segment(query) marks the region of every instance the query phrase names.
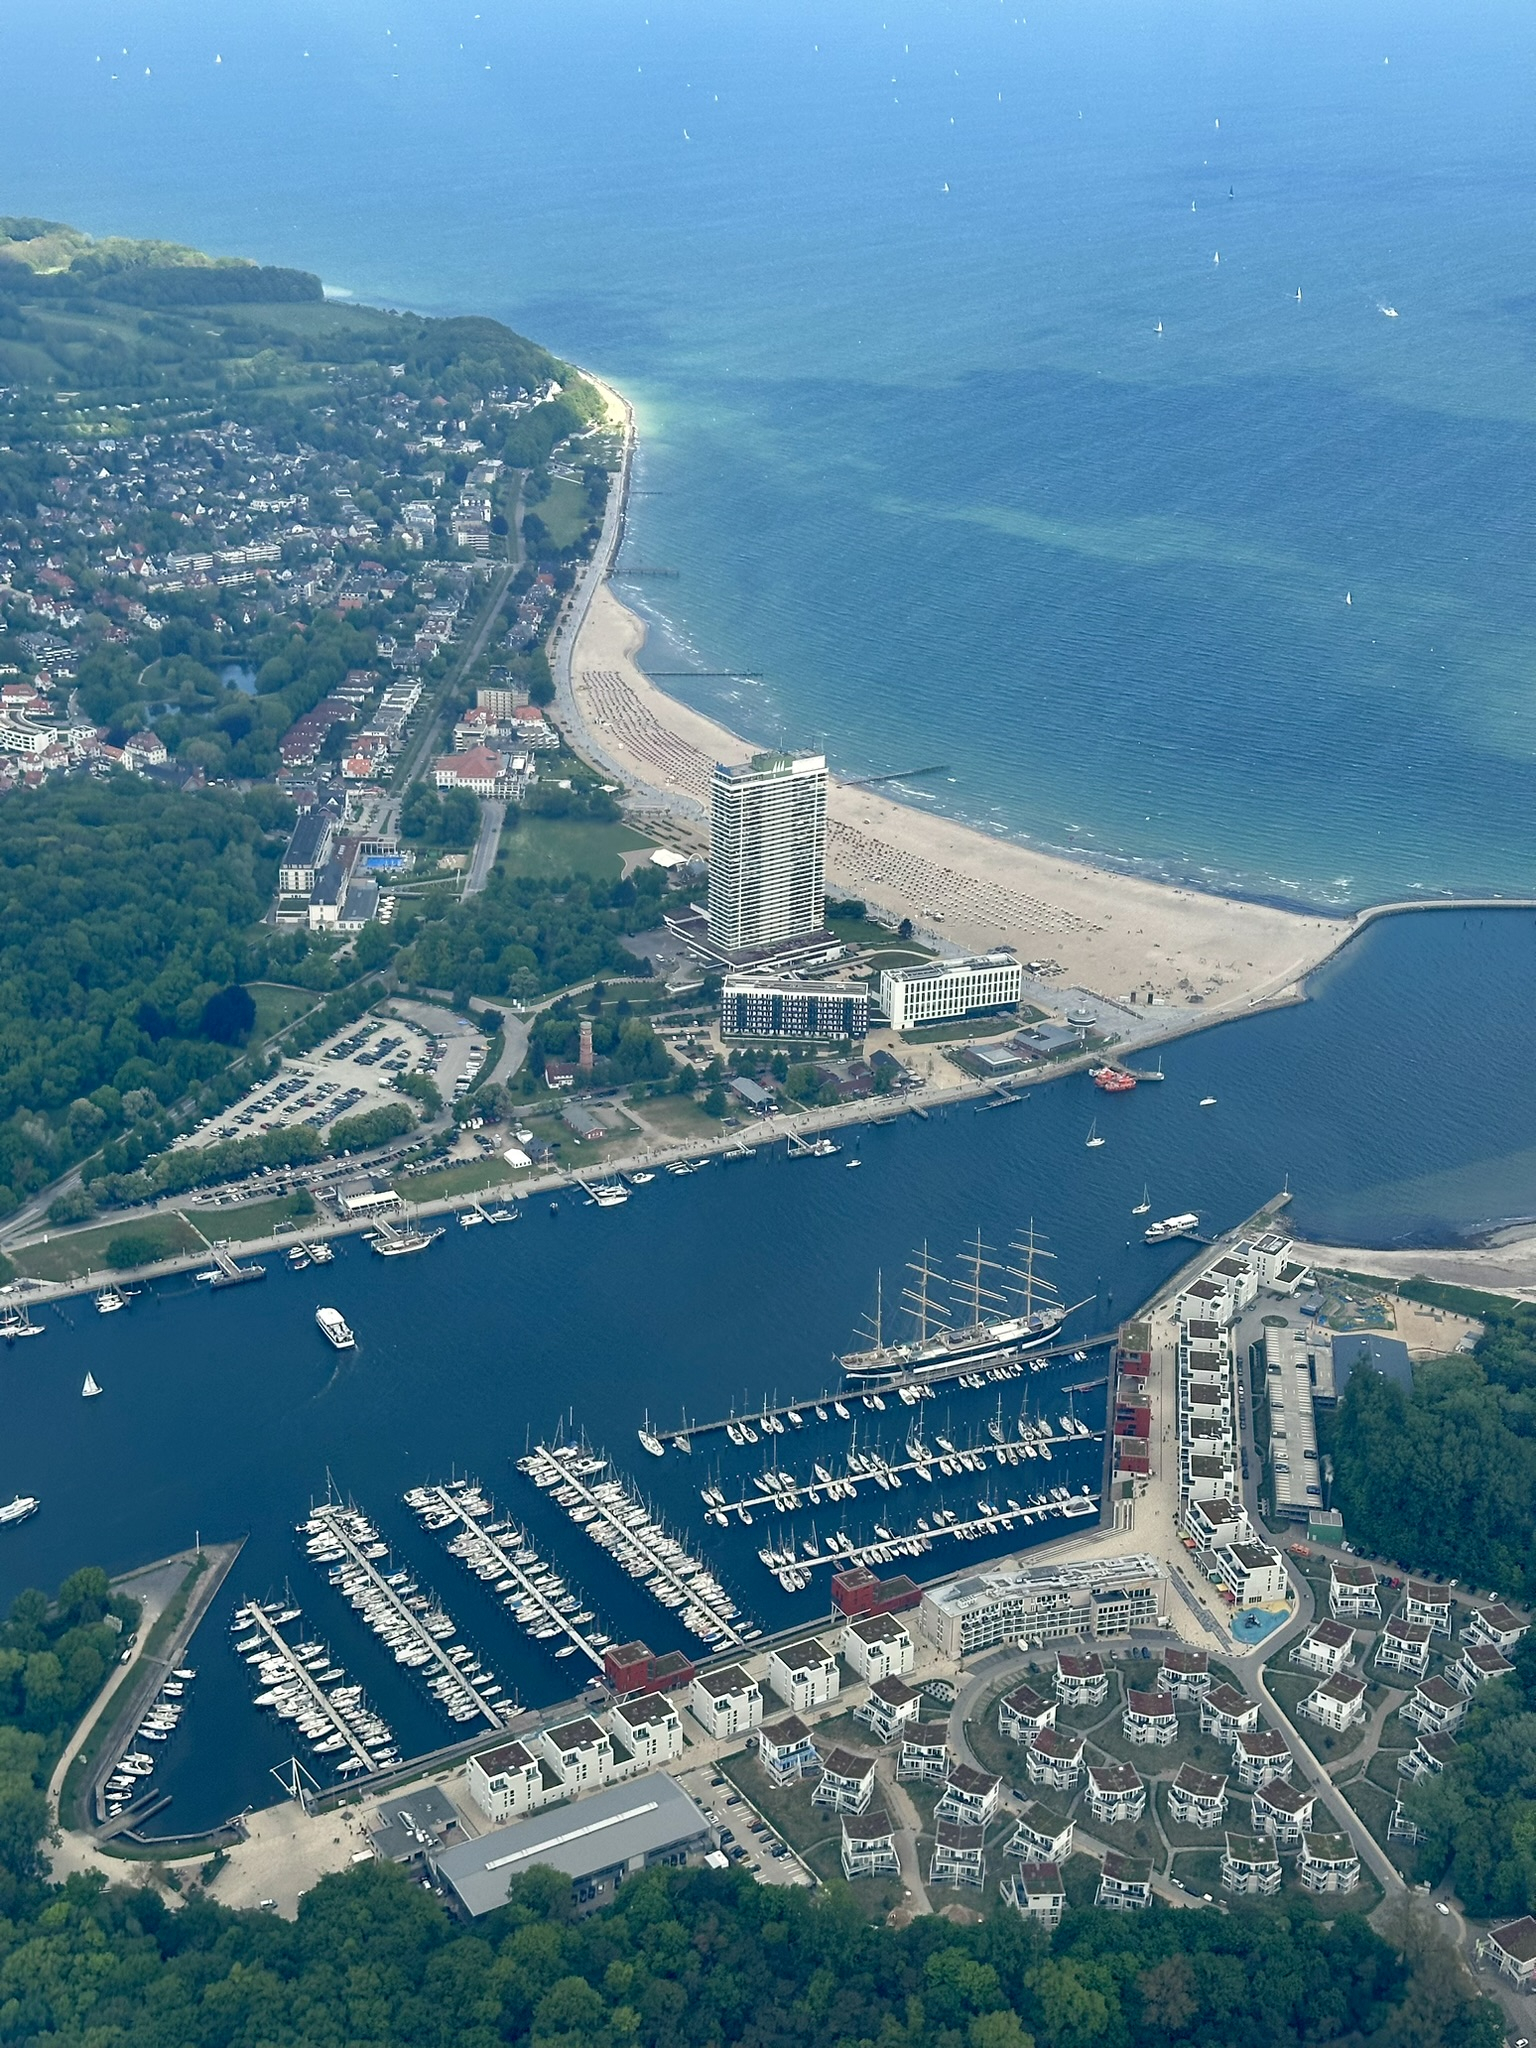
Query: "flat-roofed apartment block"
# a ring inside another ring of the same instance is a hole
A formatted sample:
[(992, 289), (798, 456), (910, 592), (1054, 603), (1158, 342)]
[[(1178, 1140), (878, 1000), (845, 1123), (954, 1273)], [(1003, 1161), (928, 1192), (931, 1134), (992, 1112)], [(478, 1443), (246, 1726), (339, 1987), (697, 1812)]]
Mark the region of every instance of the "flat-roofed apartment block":
[(1004, 1901), (1049, 1932), (1059, 1926), (1065, 1910), (1066, 1892), (1059, 1865), (1054, 1862), (1024, 1863), (1006, 1878), (1001, 1889)]
[(1452, 1597), (1449, 1588), (1411, 1577), (1405, 1585), (1401, 1612), (1404, 1620), (1429, 1627), (1432, 1635), (1451, 1636)]
[(940, 1736), (926, 1737), (916, 1725), (904, 1734), (898, 1755), (896, 1775), (899, 1782), (943, 1782), (948, 1778), (950, 1763), (947, 1742)]
[(649, 1765), (664, 1763), (682, 1755), (684, 1750), (684, 1737), (680, 1718), (673, 1703), (662, 1695), (652, 1693), (616, 1703), (607, 1716), (606, 1723), (610, 1735), (635, 1761)]
[(1479, 1959), (1487, 1961), (1521, 1990), (1528, 1993), (1536, 1981), (1536, 1919), (1528, 1915), (1491, 1930), (1477, 1940), (1476, 1951)]
[(733, 1665), (722, 1669), (699, 1673), (691, 1682), (689, 1693), (690, 1712), (709, 1735), (720, 1738), (747, 1733), (760, 1726), (763, 1715), (763, 1697), (758, 1683), (739, 1666)]
[(572, 1904), (589, 1911), (607, 1902), (626, 1879), (650, 1868), (698, 1863), (713, 1849), (708, 1820), (687, 1793), (666, 1773), (654, 1773), (602, 1789), (572, 1805), (521, 1820), (473, 1840), (427, 1851), (428, 1862), (452, 1907), (464, 1917), (476, 1918), (504, 1904), (512, 1881), (534, 1865), (550, 1865), (570, 1879)]
[(1412, 1782), (1440, 1774), (1459, 1747), (1452, 1734), (1420, 1731), (1416, 1735), (1412, 1749), (1398, 1759), (1397, 1772)]
[(716, 764), (713, 775), (707, 926), (712, 947), (727, 954), (752, 951), (816, 932), (822, 926), (827, 787), (826, 765), (823, 755), (763, 753), (742, 764)]
[(1529, 1624), (1505, 1603), (1497, 1602), (1483, 1608), (1474, 1610), (1463, 1627), (1464, 1639), (1486, 1641), (1507, 1655), (1528, 1631)]
[(1056, 1658), (1054, 1685), (1057, 1698), (1062, 1705), (1075, 1709), (1104, 1703), (1108, 1694), (1108, 1673), (1102, 1657), (1096, 1652), (1079, 1653), (1058, 1651)]
[(1186, 1702), (1196, 1701), (1211, 1688), (1208, 1652), (1170, 1646), (1163, 1655), (1160, 1683), (1177, 1701)]
[(873, 1796), (875, 1773), (874, 1756), (837, 1747), (824, 1757), (821, 1779), (812, 1795), (812, 1803), (839, 1812), (863, 1813), (869, 1807)]
[(1227, 1289), (1234, 1313), (1239, 1313), (1253, 1304), (1259, 1292), (1259, 1276), (1252, 1261), (1235, 1249), (1224, 1253), (1207, 1270), (1206, 1277), (1217, 1280)]
[(862, 1877), (899, 1876), (899, 1860), (894, 1837), (894, 1825), (885, 1809), (872, 1807), (862, 1814), (844, 1812), (842, 1816), (840, 1858), (845, 1877), (851, 1881)]
[(1063, 1863), (1071, 1856), (1075, 1829), (1074, 1822), (1031, 1800), (1021, 1811), (1014, 1833), (1006, 1846), (1005, 1854), (1027, 1861), (1045, 1861)]
[(1316, 1795), (1292, 1786), (1284, 1780), (1271, 1779), (1254, 1791), (1251, 1801), (1251, 1823), (1254, 1834), (1268, 1834), (1281, 1844), (1294, 1845), (1299, 1843), (1302, 1833), (1312, 1826)]
[(1027, 1684), (1019, 1686), (998, 1701), (998, 1717), (999, 1733), (1006, 1742), (1024, 1743), (1041, 1728), (1054, 1725), (1057, 1709), (1056, 1702), (1045, 1698)]
[(965, 1764), (955, 1764), (951, 1770), (942, 1795), (935, 1809), (936, 1816), (984, 1827), (995, 1817), (999, 1807), (1002, 1780), (998, 1777)]
[(588, 1716), (579, 1716), (572, 1720), (544, 1729), (534, 1739), (537, 1747), (547, 1759), (567, 1789), (574, 1793), (606, 1784), (613, 1775), (614, 1759), (611, 1736)]
[(828, 1704), (840, 1692), (840, 1676), (836, 1657), (822, 1642), (814, 1638), (770, 1651), (767, 1673), (770, 1689), (797, 1714)]
[(964, 1016), (1017, 1009), (1023, 994), (1023, 967), (1010, 951), (1000, 950), (987, 954), (881, 970), (878, 1003), (892, 1030), (899, 1032)]
[(1504, 1676), (1515, 1670), (1514, 1664), (1492, 1645), (1464, 1640), (1458, 1660), (1449, 1675), (1462, 1691), (1469, 1694), (1487, 1680)]
[(1234, 1770), (1239, 1786), (1250, 1790), (1270, 1779), (1288, 1780), (1294, 1767), (1294, 1759), (1287, 1738), (1276, 1731), (1260, 1729), (1239, 1732), (1235, 1739), (1233, 1751)]
[(985, 1828), (957, 1820), (936, 1817), (934, 1829), (935, 1844), (930, 1863), (927, 1882), (932, 1885), (983, 1887), (985, 1880)]
[(1446, 1678), (1438, 1674), (1418, 1680), (1414, 1690), (1399, 1708), (1400, 1716), (1423, 1733), (1448, 1734), (1459, 1726), (1466, 1713), (1468, 1704), (1466, 1696)]
[(723, 1036), (754, 1039), (785, 1038), (800, 1041), (850, 1041), (867, 1037), (869, 1025), (869, 990), (861, 984), (821, 981), (765, 980), (756, 977), (726, 976), (721, 989), (720, 1023)]
[(1334, 1617), (1358, 1619), (1364, 1616), (1379, 1616), (1380, 1610), (1376, 1573), (1370, 1565), (1330, 1559), (1329, 1605)]
[(1302, 1325), (1269, 1320), (1263, 1338), (1269, 1418), (1269, 1467), (1276, 1518), (1284, 1521), (1304, 1523), (1321, 1502), (1313, 1387), (1315, 1383), (1314, 1358), (1319, 1340)]
[(1281, 1868), (1278, 1850), (1273, 1842), (1265, 1837), (1230, 1833), (1225, 1836), (1225, 1846), (1221, 1861), (1221, 1883), (1224, 1890), (1234, 1895), (1269, 1897), (1278, 1893), (1281, 1882)]
[(888, 1677), (905, 1677), (914, 1669), (915, 1651), (911, 1633), (893, 1614), (876, 1614), (850, 1623), (843, 1636), (842, 1655), (859, 1678), (870, 1684)]
[(1121, 1731), (1129, 1742), (1143, 1746), (1172, 1746), (1178, 1739), (1176, 1703), (1167, 1692), (1127, 1689)]
[(1152, 1897), (1151, 1862), (1148, 1858), (1131, 1856), (1110, 1848), (1105, 1852), (1095, 1899), (1096, 1906), (1109, 1911), (1137, 1911), (1149, 1906)]
[(1183, 1459), (1182, 1491), (1190, 1501), (1199, 1501), (1229, 1497), (1236, 1487), (1236, 1461), (1234, 1451), (1208, 1445), (1203, 1449), (1194, 1449), (1194, 1443), (1205, 1439), (1192, 1439)]
[(1430, 1631), (1426, 1626), (1407, 1623), (1395, 1615), (1387, 1619), (1376, 1641), (1375, 1660), (1378, 1668), (1401, 1672), (1414, 1677), (1421, 1677), (1427, 1672), (1431, 1643)]
[(1128, 1762), (1116, 1760), (1102, 1765), (1089, 1765), (1088, 1771), (1087, 1803), (1092, 1817), (1103, 1825), (1138, 1821), (1145, 1811), (1146, 1787), (1134, 1765)]
[(1291, 1649), (1291, 1661), (1314, 1674), (1331, 1676), (1342, 1670), (1352, 1654), (1355, 1630), (1345, 1622), (1327, 1617), (1316, 1622)]
[(547, 1787), (537, 1759), (521, 1742), (513, 1741), (471, 1756), (467, 1771), (467, 1788), (477, 1808), (493, 1823), (502, 1823), (535, 1811), (560, 1793)]
[(1298, 1711), (1331, 1731), (1341, 1732), (1366, 1718), (1366, 1681), (1343, 1674), (1338, 1674), (1322, 1682), (1299, 1703)]
[(1253, 1540), (1253, 1531), (1245, 1509), (1229, 1497), (1187, 1502), (1184, 1509), (1185, 1528), (1199, 1551), (1215, 1551), (1234, 1544)]
[(797, 1716), (791, 1715), (759, 1728), (757, 1740), (759, 1760), (765, 1772), (774, 1783), (781, 1786), (803, 1776), (818, 1773), (821, 1768), (821, 1759), (809, 1730)]
[(956, 1659), (1006, 1641), (1042, 1646), (1047, 1642), (1091, 1634), (1108, 1605), (1104, 1596), (1120, 1592), (1136, 1596), (1139, 1610), (1150, 1617), (1143, 1626), (1159, 1626), (1166, 1613), (1166, 1573), (1156, 1557), (1140, 1554), (1103, 1559), (992, 1567), (924, 1590), (918, 1624), (927, 1639), (942, 1656)]
[(1030, 1740), (1026, 1750), (1026, 1769), (1031, 1784), (1043, 1784), (1060, 1791), (1070, 1791), (1076, 1786), (1082, 1770), (1084, 1738), (1077, 1734), (1053, 1727), (1040, 1730)]
[(1318, 1833), (1308, 1831), (1302, 1837), (1302, 1851), (1296, 1868), (1303, 1888), (1315, 1893), (1349, 1893), (1357, 1888), (1360, 1880), (1360, 1863), (1358, 1854), (1350, 1837), (1342, 1833)]
[(1259, 1707), (1230, 1685), (1223, 1683), (1212, 1688), (1200, 1701), (1200, 1725), (1202, 1733), (1212, 1734), (1220, 1742), (1230, 1747), (1240, 1731), (1257, 1728), (1259, 1721)]
[(1090, 1592), (1090, 1613), (1092, 1634), (1098, 1639), (1126, 1638), (1135, 1630), (1156, 1629), (1162, 1625), (1164, 1606), (1162, 1581), (1143, 1579), (1135, 1583), (1094, 1586)]
[(1167, 1800), (1170, 1816), (1182, 1824), (1212, 1830), (1221, 1824), (1226, 1810), (1226, 1778), (1202, 1771), (1192, 1764), (1185, 1764), (1167, 1788)]
[(868, 1727), (881, 1744), (888, 1743), (918, 1722), (922, 1695), (900, 1678), (893, 1676), (879, 1679), (871, 1686), (868, 1698), (853, 1710), (854, 1718)]
[(1290, 1583), (1279, 1551), (1256, 1541), (1237, 1543), (1215, 1553), (1208, 1566), (1210, 1579), (1229, 1594), (1234, 1605), (1240, 1607), (1266, 1604), (1286, 1599)]

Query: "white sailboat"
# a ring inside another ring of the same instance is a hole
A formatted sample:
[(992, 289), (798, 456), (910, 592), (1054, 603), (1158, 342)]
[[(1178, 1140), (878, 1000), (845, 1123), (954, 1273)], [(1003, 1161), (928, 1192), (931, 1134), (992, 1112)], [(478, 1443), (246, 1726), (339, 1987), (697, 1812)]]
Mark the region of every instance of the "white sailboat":
[(93, 1398), (99, 1396), (103, 1390), (95, 1380), (93, 1375), (88, 1371), (82, 1389), (82, 1398)]
[(1149, 1186), (1144, 1183), (1143, 1195), (1139, 1203), (1133, 1207), (1132, 1214), (1137, 1215), (1148, 1213), (1150, 1209)]
[(1097, 1133), (1096, 1118), (1091, 1125), (1089, 1134), (1085, 1142), (1087, 1148), (1092, 1149), (1103, 1146), (1106, 1141), (1101, 1135)]

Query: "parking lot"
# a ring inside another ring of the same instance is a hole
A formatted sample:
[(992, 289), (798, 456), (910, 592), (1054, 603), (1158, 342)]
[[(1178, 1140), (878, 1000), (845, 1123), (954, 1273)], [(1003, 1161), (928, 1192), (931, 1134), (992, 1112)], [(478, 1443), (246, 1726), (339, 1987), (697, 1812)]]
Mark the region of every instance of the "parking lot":
[(676, 1774), (678, 1783), (692, 1796), (720, 1832), (721, 1847), (731, 1861), (751, 1871), (758, 1882), (811, 1887), (815, 1881), (789, 1847), (775, 1833), (727, 1778), (705, 1765)]
[(306, 1055), (285, 1062), (278, 1074), (177, 1142), (179, 1146), (200, 1147), (303, 1124), (323, 1133), (340, 1118), (362, 1114), (405, 1099), (394, 1083), (402, 1075), (419, 1072), (433, 1079), (448, 1107), (469, 1086), (485, 1057), (485, 1035), (452, 1012), (412, 1005), (431, 1022), (415, 1017), (369, 1016), (344, 1029)]

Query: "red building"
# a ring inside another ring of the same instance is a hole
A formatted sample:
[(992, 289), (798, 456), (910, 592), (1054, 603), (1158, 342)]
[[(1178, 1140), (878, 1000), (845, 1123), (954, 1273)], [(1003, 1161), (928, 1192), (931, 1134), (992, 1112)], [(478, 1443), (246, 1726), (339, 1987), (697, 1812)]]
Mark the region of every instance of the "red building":
[(642, 1640), (611, 1647), (604, 1652), (604, 1673), (619, 1696), (673, 1689), (692, 1682), (697, 1667), (684, 1653), (675, 1651), (656, 1656)]
[(917, 1607), (921, 1599), (921, 1588), (907, 1576), (899, 1575), (884, 1581), (866, 1567), (854, 1567), (833, 1576), (832, 1595), (835, 1606), (846, 1616), (855, 1617), (894, 1613)]

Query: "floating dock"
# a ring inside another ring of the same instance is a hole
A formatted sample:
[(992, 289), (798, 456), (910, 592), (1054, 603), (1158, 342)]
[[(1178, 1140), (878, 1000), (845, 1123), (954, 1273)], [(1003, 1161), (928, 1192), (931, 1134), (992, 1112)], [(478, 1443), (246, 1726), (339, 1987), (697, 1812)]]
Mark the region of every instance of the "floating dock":
[(793, 1538), (781, 1548), (765, 1544), (758, 1555), (786, 1592), (799, 1592), (808, 1584), (811, 1571), (821, 1566), (873, 1565), (925, 1554), (940, 1535), (967, 1541), (1011, 1531), (1019, 1522), (1028, 1528), (1054, 1518), (1079, 1519), (1100, 1513), (1100, 1497), (1088, 1489), (1074, 1494), (1061, 1485), (1050, 1499), (1038, 1495), (1023, 1503), (1011, 1498), (1001, 1507), (991, 1500), (977, 1500), (975, 1516), (962, 1519), (956, 1510), (940, 1509), (931, 1518), (919, 1517), (916, 1527), (898, 1532), (876, 1525), (876, 1541), (857, 1544), (841, 1530), (825, 1543), (814, 1535), (797, 1545)]
[(480, 1718), (496, 1731), (519, 1710), (502, 1697), (502, 1686), (479, 1665), (472, 1652), (452, 1638), (457, 1632), (455, 1623), (435, 1599), (423, 1594), (403, 1571), (380, 1571), (379, 1560), (389, 1564), (387, 1547), (360, 1510), (328, 1501), (298, 1527), (313, 1561), (333, 1566), (331, 1577), (402, 1664), (422, 1671), (430, 1690), (453, 1721), (464, 1722)]
[(505, 1605), (536, 1639), (553, 1643), (557, 1636), (564, 1639), (556, 1657), (583, 1653), (600, 1672), (605, 1668), (602, 1653), (612, 1637), (584, 1633), (582, 1625), (595, 1619), (561, 1577), (543, 1563), (526, 1532), (513, 1522), (495, 1521), (495, 1508), (474, 1481), (464, 1480), (447, 1486), (427, 1485), (411, 1489), (404, 1497), (428, 1529), (438, 1533), (454, 1527), (460, 1531), (446, 1547), (478, 1577), (493, 1586)]
[(713, 1433), (739, 1431), (734, 1442), (756, 1443), (759, 1434), (783, 1435), (786, 1423), (797, 1431), (813, 1421), (848, 1420), (855, 1403), (869, 1409), (883, 1408), (886, 1395), (893, 1395), (905, 1405), (914, 1408), (936, 1386), (953, 1383), (976, 1389), (1040, 1370), (1059, 1358), (1084, 1356), (1115, 1341), (1112, 1332), (1017, 1355), (1003, 1362), (984, 1367), (962, 1366), (859, 1381), (835, 1394), (824, 1391), (815, 1396), (781, 1404), (765, 1404), (761, 1411), (656, 1430), (656, 1435), (680, 1451), (692, 1451), (694, 1439)]
[(398, 1760), (399, 1751), (385, 1723), (365, 1705), (361, 1687), (344, 1686), (345, 1673), (331, 1663), (328, 1651), (318, 1644), (292, 1644), (281, 1634), (281, 1627), (301, 1618), (298, 1610), (269, 1607), (252, 1601), (236, 1611), (232, 1627), (237, 1634), (251, 1633), (234, 1647), (255, 1669), (263, 1689), (257, 1696), (256, 1705), (274, 1708), (282, 1719), (295, 1721), (316, 1756), (336, 1757), (335, 1769), (340, 1776), (369, 1771)]
[(601, 1477), (608, 1469), (607, 1457), (574, 1445), (541, 1446), (519, 1462), (519, 1469), (543, 1490), (550, 1492), (589, 1536), (611, 1552), (628, 1575), (646, 1586), (662, 1605), (678, 1613), (686, 1627), (705, 1642), (738, 1648), (761, 1633), (755, 1626), (743, 1626), (738, 1608), (706, 1567), (665, 1531), (623, 1481)]

